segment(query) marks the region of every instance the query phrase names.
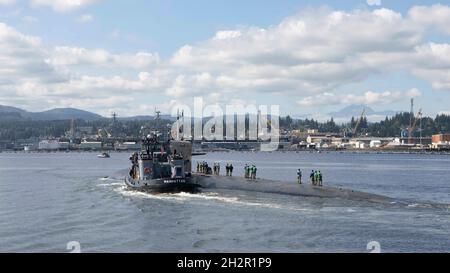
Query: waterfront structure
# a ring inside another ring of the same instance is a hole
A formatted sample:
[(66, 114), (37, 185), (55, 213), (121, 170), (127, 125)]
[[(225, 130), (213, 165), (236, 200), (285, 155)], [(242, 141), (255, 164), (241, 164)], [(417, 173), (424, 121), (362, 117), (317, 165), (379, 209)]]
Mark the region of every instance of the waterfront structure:
[(84, 140), (80, 143), (79, 147), (80, 149), (85, 150), (98, 150), (102, 149), (102, 142), (100, 141), (90, 141)]
[(432, 148), (435, 149), (450, 149), (450, 134), (438, 134), (432, 136)]
[(376, 148), (380, 148), (387, 145), (389, 143), (395, 141), (395, 139), (393, 138), (370, 137), (369, 137), (362, 137), (358, 138), (354, 138), (349, 141), (350, 147), (358, 149), (366, 149), (370, 148), (372, 149)]
[(38, 150), (48, 150), (46, 151), (53, 150), (59, 150), (60, 148), (60, 144), (58, 140), (54, 139), (43, 139), (45, 140), (41, 140), (38, 145)]
[(383, 145), (382, 144), (381, 140), (372, 140), (369, 145), (371, 149), (372, 148), (379, 148)]
[(65, 141), (63, 142), (60, 141), (59, 144), (59, 150), (69, 150), (70, 148), (70, 143)]
[(130, 142), (116, 142), (115, 145), (115, 149), (118, 150), (140, 150), (141, 146), (140, 143), (136, 142), (132, 142), (128, 141)]
[(443, 143), (448, 142), (446, 143), (450, 142), (450, 134), (437, 134), (432, 136), (432, 143)]
[(306, 142), (310, 144), (315, 144), (318, 146), (322, 146), (326, 144), (327, 146), (331, 146), (332, 142), (338, 140), (340, 137), (340, 135), (336, 134), (319, 133), (315, 133), (313, 134), (309, 134), (306, 139)]

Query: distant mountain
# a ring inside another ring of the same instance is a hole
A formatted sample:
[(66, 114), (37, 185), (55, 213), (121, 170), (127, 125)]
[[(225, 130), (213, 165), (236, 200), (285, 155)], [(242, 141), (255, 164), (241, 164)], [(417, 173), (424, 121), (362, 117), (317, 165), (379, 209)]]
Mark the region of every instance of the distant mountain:
[(19, 108), (8, 106), (6, 106), (0, 105), (0, 114), (9, 113), (18, 113), (20, 114), (28, 112), (24, 110)]
[(0, 118), (4, 119), (7, 118), (21, 119), (44, 120), (58, 120), (77, 119), (81, 119), (89, 121), (104, 118), (97, 114), (90, 112), (82, 110), (71, 108), (58, 108), (45, 111), (41, 112), (29, 112), (25, 110), (16, 107), (6, 106), (0, 105)]
[[(91, 112), (73, 108), (57, 108), (45, 111), (39, 112), (30, 112), (19, 108), (8, 106), (0, 105), (0, 119), (16, 120), (19, 119), (46, 120), (59, 120), (80, 119), (88, 121), (96, 120), (106, 118), (102, 116)], [(141, 116), (121, 117), (117, 119), (125, 121), (138, 120), (136, 121), (154, 120), (154, 116), (146, 115), (139, 115)], [(169, 115), (161, 115), (161, 119), (166, 120), (174, 121), (177, 119)]]
[[(19, 119), (46, 120), (57, 120), (80, 119), (88, 121), (96, 120), (106, 118), (102, 116), (91, 112), (73, 108), (58, 108), (40, 112), (31, 112), (15, 107), (0, 105), (0, 119), (18, 120)], [(364, 107), (366, 110), (366, 115), (371, 122), (377, 121), (383, 119), (387, 116), (393, 116), (397, 113), (394, 111), (375, 111), (370, 107), (363, 105), (350, 105), (336, 112), (332, 112), (324, 115), (323, 119), (325, 120), (332, 116), (337, 121), (347, 122), (352, 117), (359, 117)], [(141, 116), (119, 117), (119, 120), (129, 121), (132, 120), (142, 121), (147, 120), (153, 120), (155, 116), (145, 115), (139, 115)], [(174, 121), (177, 119), (169, 115), (161, 115), (161, 119)], [(300, 116), (296, 116), (295, 118), (312, 118), (319, 119), (311, 115), (304, 115)], [(230, 121), (233, 118), (229, 117)]]
[(31, 113), (30, 118), (40, 120), (59, 120), (76, 119), (80, 119), (88, 121), (93, 120), (102, 119), (103, 117), (97, 114), (90, 112), (82, 110), (71, 108), (58, 108), (36, 113)]
[(385, 118), (386, 116), (388, 117), (393, 116), (397, 113), (394, 111), (389, 110), (383, 111), (376, 111), (371, 108), (371, 107), (364, 105), (350, 105), (336, 112), (332, 112), (327, 114), (336, 119), (339, 118), (339, 119), (344, 118), (359, 117), (361, 114), (364, 108), (366, 109), (365, 114), (368, 118), (370, 121), (370, 117), (381, 117)]

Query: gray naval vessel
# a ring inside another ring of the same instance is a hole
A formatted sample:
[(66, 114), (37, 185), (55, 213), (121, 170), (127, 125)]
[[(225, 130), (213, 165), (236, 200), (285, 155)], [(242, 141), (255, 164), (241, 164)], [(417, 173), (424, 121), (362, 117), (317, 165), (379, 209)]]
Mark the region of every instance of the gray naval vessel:
[[(201, 186), (196, 181), (191, 172), (192, 166), (191, 160), (192, 154), (192, 144), (187, 141), (177, 141), (171, 140), (170, 133), (165, 133), (164, 129), (160, 131), (161, 128), (156, 128), (143, 136), (141, 143), (141, 151), (133, 154), (130, 158), (132, 165), (130, 170), (125, 179), (126, 185), (131, 189), (148, 192), (161, 193), (172, 193), (183, 192), (196, 193)], [(157, 111), (156, 122), (160, 119)]]
[[(382, 204), (409, 205), (408, 201), (375, 194), (334, 187), (320, 187), (304, 184), (300, 185), (296, 182), (288, 183), (260, 178), (253, 180), (247, 178), (204, 174), (192, 172), (192, 143), (188, 141), (176, 141), (171, 139), (170, 133), (160, 133), (168, 130), (160, 127), (160, 130), (151, 131), (142, 138), (141, 151), (133, 154), (130, 158), (132, 166), (124, 181), (128, 187), (135, 190), (156, 193), (172, 193), (183, 192), (196, 193), (201, 191), (231, 190), (299, 196), (323, 198), (336, 198)], [(157, 111), (157, 121), (159, 116)]]

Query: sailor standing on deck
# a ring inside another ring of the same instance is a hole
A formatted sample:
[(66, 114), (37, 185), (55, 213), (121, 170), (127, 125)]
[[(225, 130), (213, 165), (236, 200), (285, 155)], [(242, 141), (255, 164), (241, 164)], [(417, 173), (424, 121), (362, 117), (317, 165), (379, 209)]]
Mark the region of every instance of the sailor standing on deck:
[(299, 168), (297, 172), (298, 183), (301, 184), (302, 184), (302, 172)]
[(322, 174), (319, 170), (318, 172), (318, 184), (321, 188), (323, 185)]
[(318, 173), (317, 169), (314, 173), (314, 186), (317, 186), (318, 184)]
[(245, 178), (249, 178), (249, 167), (246, 163), (244, 167), (244, 172)]
[(220, 163), (217, 163), (217, 175), (220, 175)]
[(252, 165), (251, 170), (251, 177), (252, 179), (256, 179), (256, 173), (257, 169), (255, 165)]
[(226, 169), (226, 176), (229, 176), (230, 168), (228, 163), (227, 162)]
[(130, 171), (130, 175), (134, 180), (136, 177), (136, 176), (138, 165), (138, 161), (139, 157), (137, 152), (135, 152), (130, 158), (130, 159), (132, 162), (132, 166), (133, 166)]
[(310, 176), (310, 180), (312, 185), (315, 185), (315, 172), (316, 171), (312, 170)]
[(230, 167), (230, 176), (232, 176), (233, 170), (233, 166), (231, 163), (229, 169)]

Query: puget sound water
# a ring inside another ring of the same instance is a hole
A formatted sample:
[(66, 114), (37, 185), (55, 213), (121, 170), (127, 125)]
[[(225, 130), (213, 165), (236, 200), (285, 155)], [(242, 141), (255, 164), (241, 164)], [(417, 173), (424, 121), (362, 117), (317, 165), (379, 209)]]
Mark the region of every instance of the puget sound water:
[(267, 193), (223, 190), (209, 190), (199, 194), (172, 194), (156, 195), (130, 191), (124, 186), (123, 178), (129, 166), (129, 153), (112, 153), (110, 159), (98, 159), (95, 153), (0, 153), (0, 252), (69, 252), (74, 241), (81, 252), (368, 252), (368, 242), (378, 242), (382, 252), (450, 252), (450, 155), (325, 153), (291, 152), (244, 152), (212, 153), (194, 158), (194, 166), (197, 161), (219, 162), (223, 173), (226, 162), (234, 164), (234, 175), (242, 176), (244, 163), (255, 164), (258, 168), (257, 176), (296, 184), (296, 169), (301, 168), (306, 178), (312, 169), (320, 169), (324, 176), (324, 184), (384, 195), (407, 201), (408, 205), (380, 204), (331, 198), (319, 198), (271, 194)]

